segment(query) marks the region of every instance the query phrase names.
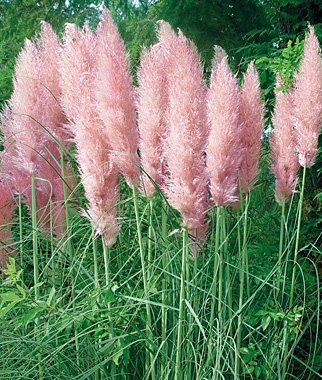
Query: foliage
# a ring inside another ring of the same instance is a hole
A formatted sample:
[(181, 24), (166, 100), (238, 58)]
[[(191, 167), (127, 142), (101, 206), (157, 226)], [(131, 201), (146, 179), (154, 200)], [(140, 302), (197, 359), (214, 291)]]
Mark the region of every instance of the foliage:
[[(123, 225), (116, 247), (110, 251), (110, 282), (104, 283), (103, 245), (97, 240), (99, 287), (94, 286), (93, 236), (89, 223), (75, 214), (66, 237), (60, 241), (39, 235), (40, 300), (35, 301), (32, 256), (32, 228), (26, 208), (22, 219), (17, 219), (14, 228), (17, 256), (11, 259), (4, 279), (0, 280), (0, 379), (52, 378), (69, 379), (108, 378), (113, 370), (116, 378), (144, 378), (146, 347), (152, 347), (146, 335), (145, 304), (148, 298), (152, 308), (154, 339), (152, 346), (159, 371), (172, 372), (175, 352), (181, 249), (180, 225), (178, 215), (167, 206), (159, 194), (155, 202), (153, 214), (153, 261), (149, 265), (149, 295), (144, 294), (137, 238), (137, 231), (131, 195), (122, 183), (122, 197), (118, 205)], [(290, 290), (291, 265), (298, 193), (288, 206), (288, 248), (285, 252), (284, 302), (280, 302), (275, 294), (280, 209), (273, 197), (273, 179), (269, 169), (269, 153), (265, 134), (260, 174), (255, 188), (251, 193), (249, 210), (250, 228), (248, 238), (249, 270), (251, 274), (251, 295), (244, 300), (243, 343), (240, 352), (235, 352), (233, 343), (226, 341), (220, 357), (224, 363), (232, 353), (241, 356), (243, 373), (246, 379), (277, 379), (276, 368), (282, 365), (281, 348), (287, 341), (292, 349), (288, 370), (291, 378), (317, 378), (321, 369), (321, 344), (319, 340), (319, 275), (321, 271), (321, 251), (319, 247), (321, 215), (321, 181), (317, 168), (321, 167), (321, 153), (316, 164), (308, 173), (296, 294), (296, 305), (289, 311), (286, 300)], [(270, 129), (270, 115), (274, 102), (273, 91), (276, 73), (281, 74), (286, 88), (290, 86), (302, 52), (302, 44), (307, 21), (315, 25), (318, 36), (322, 37), (321, 13), (322, 5), (319, 0), (243, 1), (140, 0), (135, 2), (111, 0), (103, 2), (110, 8), (125, 40), (134, 72), (142, 47), (154, 41), (156, 21), (164, 18), (195, 41), (202, 55), (208, 76), (214, 44), (220, 44), (233, 56), (230, 63), (238, 74), (243, 72), (248, 62), (254, 60), (260, 72), (262, 94), (267, 104), (266, 127)], [(31, 38), (39, 28), (41, 19), (51, 22), (57, 32), (61, 32), (65, 22), (77, 22), (80, 26), (86, 19), (92, 26), (98, 22), (102, 1), (0, 0), (0, 102), (7, 100), (11, 93), (13, 64), (25, 38)], [(185, 321), (191, 328), (185, 335), (185, 368), (198, 368), (200, 378), (211, 378), (214, 367), (208, 366), (202, 352), (217, 331), (208, 331), (209, 304), (214, 245), (212, 236), (196, 262), (188, 261), (191, 275), (189, 305), (186, 309)], [(234, 314), (226, 322), (223, 332), (227, 332), (231, 323), (236, 328), (238, 309), (238, 257), (237, 230), (239, 215), (230, 209), (227, 218), (232, 231), (228, 241), (230, 257), (225, 262), (231, 269)], [(148, 232), (150, 227), (146, 200), (139, 198), (139, 210), (145, 253), (149, 245)], [(168, 229), (166, 239), (162, 236), (160, 216), (163, 207), (167, 211)], [(160, 348), (162, 340), (162, 314), (165, 309), (168, 316), (166, 344)], [(84, 207), (84, 196), (79, 194), (72, 201), (76, 210)], [(162, 254), (165, 250), (168, 261), (165, 269), (162, 264)], [(73, 243), (75, 255), (70, 257), (67, 246)], [(19, 228), (22, 224), (24, 238), (20, 241)]]

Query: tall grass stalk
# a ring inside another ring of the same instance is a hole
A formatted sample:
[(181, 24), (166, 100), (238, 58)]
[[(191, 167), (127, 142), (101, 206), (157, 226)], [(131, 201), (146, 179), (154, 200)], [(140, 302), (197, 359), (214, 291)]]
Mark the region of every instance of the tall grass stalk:
[[(76, 272), (74, 266), (74, 248), (72, 239), (72, 235), (70, 217), (69, 202), (69, 198), (67, 184), (65, 174), (65, 164), (64, 153), (61, 148), (60, 159), (61, 169), (63, 185), (64, 201), (65, 211), (66, 239), (65, 244), (68, 254), (70, 262), (71, 268), (71, 291), (73, 314), (76, 310), (75, 303), (75, 290)], [(76, 326), (74, 332), (75, 345), (76, 357), (76, 361), (77, 365), (80, 365), (79, 350), (79, 343), (78, 334)]]
[(212, 335), (214, 326), (215, 312), (216, 301), (217, 285), (217, 279), (219, 260), (219, 254), (220, 232), (221, 208), (222, 207), (216, 207), (216, 224), (215, 239), (214, 258), (213, 275), (211, 287), (211, 307), (209, 323), (209, 334), (208, 351), (207, 364), (210, 364), (213, 356), (212, 353)]
[[(106, 291), (109, 291), (111, 287), (111, 276), (110, 272), (111, 268), (110, 263), (111, 257), (110, 252), (110, 248), (106, 246), (105, 241), (104, 243), (104, 238), (102, 238), (103, 253), (104, 259), (104, 263), (105, 281)], [(113, 325), (111, 317), (111, 306), (109, 301), (107, 306), (109, 318), (108, 322), (109, 328), (109, 338), (112, 342), (113, 336)], [(116, 376), (116, 366), (112, 357), (110, 369), (111, 369), (111, 377), (113, 380)]]
[(162, 248), (162, 269), (163, 273), (162, 280), (162, 299), (161, 297), (162, 304), (161, 311), (162, 319), (161, 324), (162, 326), (161, 337), (163, 349), (163, 359), (161, 363), (161, 378), (165, 378), (165, 367), (164, 363), (166, 360), (168, 348), (167, 347), (167, 310), (165, 305), (167, 298), (167, 277), (166, 273), (167, 267), (167, 212), (167, 206), (166, 202), (163, 202), (161, 212), (161, 236), (162, 240), (161, 244)]
[[(295, 287), (295, 283), (297, 263), (299, 248), (300, 231), (301, 227), (302, 212), (304, 196), (304, 192), (306, 175), (306, 165), (304, 165), (302, 179), (300, 196), (298, 208), (298, 213), (296, 233), (295, 243), (294, 258), (293, 262), (292, 275), (290, 293), (289, 303), (288, 307), (290, 312), (293, 306)], [(289, 343), (287, 340), (285, 343), (287, 331), (286, 332), (287, 326), (285, 322), (284, 333), (285, 333), (284, 344), (285, 348), (284, 349), (283, 361), (282, 370), (282, 380), (286, 379), (287, 363), (287, 359), (289, 355)]]
[(98, 290), (100, 286), (99, 287), (99, 282), (98, 263), (98, 259), (97, 244), (97, 240), (95, 236), (95, 231), (92, 231), (92, 235), (93, 251), (93, 257), (94, 275), (94, 286), (95, 290)]
[[(32, 231), (33, 253), (33, 257), (34, 279), (34, 298), (37, 305), (40, 297), (39, 269), (38, 252), (38, 237), (37, 214), (37, 209), (36, 186), (36, 180), (35, 176), (32, 176), (31, 179), (32, 203)], [(38, 375), (40, 380), (43, 379), (43, 374), (42, 361), (40, 347), (36, 347), (39, 352), (37, 355), (39, 370)], [(39, 346), (39, 336), (38, 327), (39, 321), (37, 317), (35, 320), (35, 326), (34, 330), (35, 334), (35, 340)]]
[[(147, 256), (147, 267), (146, 265), (147, 273), (147, 283), (149, 287), (151, 276), (152, 254), (153, 229), (153, 199), (149, 199), (148, 216), (148, 240), (147, 249), (148, 247)], [(151, 316), (149, 321), (147, 318), (146, 325), (146, 330), (150, 331), (151, 341), (153, 336), (152, 331), (152, 316)], [(150, 352), (146, 351), (146, 355), (150, 356), (151, 369), (154, 369), (154, 358), (151, 350)], [(155, 373), (151, 370), (151, 375), (153, 379), (155, 377)], [(146, 362), (148, 363), (149, 359), (147, 358)]]
[[(100, 301), (98, 293), (99, 293), (100, 286), (99, 281), (98, 260), (97, 244), (97, 240), (95, 236), (95, 232), (93, 229), (92, 234), (93, 254), (94, 277), (94, 288), (96, 293), (97, 291), (97, 302), (99, 303)], [(101, 336), (100, 338), (99, 336), (97, 344), (96, 342), (97, 348), (97, 352), (99, 352), (101, 348)], [(101, 369), (99, 369), (95, 371), (95, 379), (98, 380), (100, 377)], [(96, 352), (96, 362), (98, 365), (99, 361), (99, 356)], [(97, 312), (97, 306), (94, 307), (94, 312)], [(98, 325), (98, 328), (100, 328), (100, 325)]]
[(244, 219), (243, 232), (243, 252), (245, 263), (246, 284), (246, 287), (247, 297), (250, 298), (250, 281), (249, 270), (248, 251), (247, 244), (248, 234), (248, 230), (247, 232), (248, 226), (248, 219), (249, 199), (249, 194), (247, 193), (245, 197)]
[[(228, 310), (227, 315), (228, 313), (228, 326), (226, 330), (229, 337), (233, 337), (233, 301), (232, 288), (233, 286), (231, 282), (231, 258), (229, 252), (229, 231), (229, 227), (226, 212), (224, 212), (223, 215), (222, 227), (223, 235), (223, 240), (224, 256), (226, 264), (226, 277), (225, 282), (226, 286), (225, 293), (225, 305), (227, 305)], [(234, 365), (234, 354), (233, 350), (230, 350), (229, 354), (231, 366), (233, 369)]]
[(293, 305), (294, 296), (295, 284), (296, 271), (298, 254), (299, 250), (299, 242), (301, 225), (302, 211), (303, 205), (304, 193), (306, 174), (306, 166), (304, 166), (303, 169), (303, 175), (302, 180), (300, 197), (299, 204), (298, 216), (297, 225), (296, 235), (295, 246), (294, 257), (292, 275), (290, 294), (289, 305), (290, 309)]
[(247, 229), (248, 207), (249, 204), (248, 199), (248, 195), (246, 195), (245, 199), (245, 203), (243, 218), (243, 233), (242, 246), (240, 252), (240, 256), (238, 261), (239, 263), (239, 279), (240, 283), (239, 290), (238, 314), (237, 329), (237, 353), (238, 357), (237, 366), (237, 374), (241, 373), (240, 372), (240, 366), (241, 362), (240, 357), (240, 351), (242, 339), (242, 330), (243, 330), (242, 326), (243, 314), (242, 310), (244, 302), (244, 296), (245, 274), (246, 270), (248, 277), (247, 254)]
[(187, 228), (184, 227), (182, 231), (182, 253), (181, 266), (180, 287), (179, 310), (178, 320), (177, 341), (176, 353), (175, 372), (175, 377), (174, 375), (175, 380), (182, 379), (182, 354), (181, 356), (182, 351), (184, 332), (184, 326), (183, 322), (186, 290), (186, 273), (188, 254), (188, 233)]
[(279, 246), (278, 265), (277, 286), (276, 294), (276, 298), (278, 301), (280, 291), (282, 272), (282, 260), (284, 248), (284, 243), (285, 223), (285, 200), (283, 200), (281, 206), (281, 212), (280, 231)]
[(147, 374), (151, 365), (151, 376), (152, 380), (156, 379), (155, 367), (153, 353), (153, 342), (152, 323), (151, 310), (149, 300), (149, 285), (147, 279), (147, 273), (144, 254), (144, 250), (141, 231), (141, 226), (138, 208), (137, 190), (133, 183), (132, 188), (133, 201), (135, 213), (136, 223), (138, 237), (139, 249), (141, 264), (142, 275), (145, 301), (147, 322), (146, 326), (148, 343), (146, 349), (146, 353), (147, 359), (145, 364), (146, 372)]
[[(22, 212), (22, 195), (20, 191), (18, 194), (18, 207), (19, 227), (19, 248), (20, 262), (20, 266), (23, 271), (24, 266), (23, 255), (23, 231)], [(23, 273), (22, 271), (21, 276), (22, 282), (23, 280)]]

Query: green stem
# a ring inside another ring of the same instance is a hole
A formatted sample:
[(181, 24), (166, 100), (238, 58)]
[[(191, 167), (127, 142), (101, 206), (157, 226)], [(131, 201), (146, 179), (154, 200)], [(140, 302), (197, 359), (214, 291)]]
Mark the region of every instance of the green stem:
[[(246, 195), (245, 200), (244, 218), (243, 229), (243, 243), (239, 259), (239, 277), (240, 281), (239, 298), (239, 302), (238, 306), (239, 310), (237, 326), (237, 353), (238, 357), (237, 364), (237, 375), (240, 371), (240, 351), (242, 339), (242, 321), (243, 315), (242, 311), (243, 303), (244, 289), (245, 275), (245, 271), (247, 271), (247, 277), (248, 275), (248, 271), (246, 259), (247, 257), (247, 225), (248, 203), (248, 195)], [(240, 235), (240, 230), (238, 230), (238, 231)]]
[(107, 288), (110, 284), (110, 268), (109, 264), (110, 258), (110, 250), (106, 245), (104, 241), (104, 238), (102, 237), (103, 252), (104, 260), (105, 281), (105, 284)]
[[(34, 292), (35, 290), (34, 298), (36, 303), (38, 303), (40, 295), (39, 282), (39, 273), (38, 250), (38, 238), (37, 215), (37, 210), (36, 187), (36, 180), (33, 175), (31, 179), (32, 203), (32, 230), (33, 252), (34, 279)], [(41, 351), (37, 355), (39, 367), (39, 379), (43, 379), (43, 371), (41, 361)], [(39, 321), (37, 317), (35, 320), (35, 330), (34, 328), (36, 342), (39, 343), (38, 328)]]
[(32, 176), (32, 230), (33, 252), (33, 257), (34, 275), (35, 297), (35, 302), (38, 302), (39, 298), (39, 274), (38, 251), (38, 242), (37, 219), (37, 212), (36, 189), (36, 181), (34, 176)]
[(248, 192), (245, 197), (245, 206), (244, 223), (243, 242), (243, 253), (245, 262), (246, 282), (246, 287), (247, 297), (250, 298), (250, 287), (249, 268), (248, 256), (247, 239), (248, 217), (249, 198), (248, 194)]
[(99, 289), (99, 281), (98, 270), (98, 266), (97, 241), (95, 237), (95, 232), (93, 231), (92, 239), (93, 243), (93, 255), (94, 273), (94, 286), (95, 290)]
[(277, 285), (276, 298), (277, 300), (281, 289), (280, 288), (282, 272), (282, 260), (284, 243), (284, 239), (285, 219), (285, 200), (283, 200), (281, 206), (281, 212), (280, 231), (279, 246), (278, 265)]
[[(228, 306), (228, 315), (230, 320), (232, 320), (232, 309), (233, 305), (232, 294), (232, 286), (230, 282), (231, 281), (230, 268), (230, 258), (228, 250), (228, 239), (227, 230), (226, 213), (224, 213), (223, 228), (224, 248), (224, 256), (226, 260), (227, 263), (226, 268), (226, 280), (227, 288), (226, 292), (228, 300), (227, 304)], [(231, 329), (230, 332), (232, 333)], [(232, 324), (231, 327), (232, 329)]]
[[(94, 288), (97, 293), (97, 302), (99, 302), (99, 298), (98, 293), (100, 286), (99, 282), (98, 269), (98, 260), (97, 245), (97, 241), (95, 235), (95, 231), (92, 232), (93, 253), (94, 276)], [(97, 344), (96, 342), (97, 350), (95, 356), (97, 356), (96, 358), (96, 362), (98, 365), (99, 361), (98, 352), (100, 352), (101, 344), (101, 338), (99, 335), (98, 340)], [(100, 377), (101, 369), (99, 369), (95, 371), (95, 379), (99, 379)], [(97, 312), (97, 307), (95, 304), (94, 311), (95, 312)], [(100, 324), (98, 324), (98, 328), (100, 328)]]
[[(20, 242), (19, 246), (20, 254), (20, 266), (22, 271), (23, 269), (23, 239), (22, 214), (22, 195), (19, 191), (18, 198), (18, 204), (19, 222), (19, 236)], [(25, 272), (22, 272), (21, 275), (21, 279), (23, 282), (23, 273)]]
[(183, 228), (183, 235), (182, 258), (181, 267), (180, 290), (179, 309), (178, 324), (177, 343), (176, 356), (175, 371), (175, 375), (174, 380), (178, 380), (182, 378), (181, 361), (181, 356), (183, 340), (184, 331), (183, 330), (183, 316), (185, 300), (185, 292), (186, 270), (186, 264), (188, 253), (188, 232), (186, 228)]
[[(238, 379), (239, 375), (240, 357), (240, 353), (241, 337), (238, 337), (239, 334), (241, 334), (240, 329), (241, 322), (240, 317), (240, 315), (238, 315), (237, 330), (237, 344), (235, 352), (235, 363), (234, 372), (235, 370), (234, 377), (236, 379)], [(240, 220), (238, 220), (237, 227), (238, 252), (238, 261), (239, 277), (240, 283), (241, 285), (242, 273), (242, 252), (241, 235)], [(240, 302), (241, 295), (240, 293), (239, 296), (239, 300)], [(240, 287), (240, 291), (241, 293), (241, 289)]]
[[(106, 290), (110, 289), (111, 285), (110, 274), (110, 264), (109, 266), (110, 260), (110, 248), (106, 246), (105, 241), (104, 243), (104, 238), (102, 238), (103, 252), (104, 260), (105, 280)], [(112, 340), (113, 336), (113, 328), (112, 319), (110, 316), (111, 312), (111, 308), (110, 301), (107, 306), (109, 317), (109, 331), (110, 331), (109, 335), (109, 339)], [(111, 362), (111, 379), (115, 379), (116, 377), (116, 366), (113, 360)]]
[(214, 260), (213, 275), (213, 279), (211, 288), (211, 292), (213, 296), (212, 298), (211, 309), (210, 321), (209, 323), (210, 331), (212, 330), (214, 323), (215, 308), (216, 300), (217, 281), (218, 263), (219, 253), (220, 231), (220, 230), (221, 208), (222, 207), (217, 207), (216, 218), (216, 223), (215, 244), (215, 251)]
[(50, 246), (51, 254), (52, 266), (51, 264), (52, 272), (52, 286), (56, 287), (55, 286), (55, 265), (54, 246), (54, 240), (53, 221), (53, 215), (52, 211), (53, 209), (52, 200), (50, 197), (49, 201), (50, 217), (49, 215), (50, 231)]
[(300, 229), (301, 225), (302, 211), (304, 196), (305, 181), (306, 175), (306, 166), (304, 166), (303, 171), (302, 186), (300, 196), (299, 207), (298, 216), (297, 227), (296, 236), (295, 247), (294, 258), (292, 276), (291, 287), (290, 294), (289, 307), (290, 309), (293, 305), (294, 294), (295, 286), (295, 281), (297, 262), (299, 247)]
[[(148, 233), (148, 242), (147, 246), (148, 250), (147, 254), (147, 258), (146, 275), (147, 279), (146, 280), (148, 285), (150, 283), (151, 275), (152, 253), (152, 249), (153, 227), (152, 223), (153, 207), (153, 199), (150, 199), (149, 202), (148, 216), (149, 220)], [(151, 355), (151, 350), (150, 353), (147, 349), (146, 354), (147, 358), (146, 359), (146, 363), (151, 363), (155, 360), (154, 359), (153, 355)], [(151, 321), (146, 320), (146, 331), (152, 331)], [(152, 375), (155, 376), (155, 374)]]
[(219, 280), (218, 301), (218, 317), (220, 322), (222, 322), (223, 314), (223, 287), (224, 283), (223, 279), (224, 267), (224, 251), (223, 247), (224, 241), (223, 230), (222, 226), (224, 222), (224, 210), (222, 207), (220, 222), (220, 232), (219, 232), (221, 239), (221, 247), (219, 253)]
[(144, 296), (146, 301), (146, 305), (147, 325), (146, 323), (147, 331), (147, 337), (149, 342), (147, 349), (150, 353), (150, 360), (146, 364), (146, 371), (150, 370), (149, 369), (149, 365), (151, 365), (151, 376), (152, 380), (156, 379), (154, 360), (152, 349), (153, 340), (152, 327), (152, 322), (150, 305), (148, 302), (149, 298), (148, 293), (149, 290), (147, 278), (147, 274), (144, 255), (144, 251), (141, 230), (137, 198), (137, 193), (134, 183), (132, 186), (133, 200), (135, 212), (136, 221), (138, 237), (141, 265), (143, 282), (144, 292)]
[[(76, 310), (75, 301), (75, 278), (76, 278), (74, 266), (74, 248), (72, 242), (71, 235), (70, 237), (71, 229), (70, 217), (69, 204), (69, 200), (67, 184), (65, 178), (65, 164), (63, 151), (62, 150), (60, 155), (61, 165), (61, 169), (63, 185), (64, 200), (65, 208), (65, 213), (66, 219), (65, 217), (66, 229), (66, 246), (69, 256), (70, 263), (71, 267), (71, 290), (72, 302), (73, 314)], [(75, 340), (76, 358), (76, 362), (78, 366), (80, 365), (79, 350), (79, 346), (78, 333), (75, 327), (74, 336)]]
[[(233, 335), (232, 323), (233, 315), (233, 297), (232, 293), (231, 274), (231, 265), (230, 267), (231, 258), (229, 254), (229, 243), (227, 231), (229, 228), (228, 220), (226, 220), (227, 213), (224, 211), (223, 216), (222, 228), (223, 232), (224, 256), (226, 264), (226, 276), (225, 285), (226, 283), (225, 297), (227, 298), (226, 304), (228, 309), (229, 327), (229, 334), (231, 338)], [(233, 364), (233, 352), (230, 352), (231, 362)]]
[[(306, 174), (306, 165), (303, 168), (303, 173), (301, 190), (298, 211), (298, 215), (296, 235), (295, 246), (293, 265), (291, 285), (290, 293), (289, 306), (289, 311), (293, 307), (295, 284), (296, 271), (299, 248), (299, 243), (301, 223), (303, 203), (304, 197), (304, 193)], [(282, 380), (286, 379), (287, 361), (289, 344), (286, 342), (283, 358), (282, 375)], [(287, 324), (284, 325), (287, 330)], [(285, 335), (286, 331), (285, 329)]]
[(165, 378), (165, 368), (164, 364), (166, 361), (167, 355), (167, 351), (168, 351), (166, 342), (167, 326), (167, 310), (165, 306), (166, 301), (167, 281), (166, 271), (167, 267), (167, 215), (166, 204), (163, 203), (161, 213), (162, 223), (161, 227), (162, 231), (162, 268), (163, 272), (162, 281), (162, 305), (161, 309), (162, 315), (162, 333), (161, 331), (162, 336), (163, 352), (164, 353), (163, 358), (161, 365), (161, 379)]
[(217, 207), (216, 212), (216, 222), (215, 245), (214, 263), (213, 272), (213, 278), (211, 288), (212, 299), (211, 304), (211, 310), (209, 324), (209, 336), (208, 353), (207, 364), (209, 364), (213, 356), (213, 351), (211, 346), (212, 340), (212, 332), (214, 325), (215, 310), (216, 300), (217, 280), (218, 264), (219, 253), (220, 231), (221, 209), (221, 207)]

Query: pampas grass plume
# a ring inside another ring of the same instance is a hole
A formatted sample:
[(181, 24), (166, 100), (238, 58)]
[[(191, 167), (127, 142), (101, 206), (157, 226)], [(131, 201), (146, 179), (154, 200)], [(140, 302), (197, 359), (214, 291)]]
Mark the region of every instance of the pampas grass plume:
[(169, 57), (168, 79), (169, 105), (167, 113), (167, 135), (164, 148), (169, 178), (165, 191), (169, 199), (170, 204), (180, 212), (183, 220), (183, 225), (187, 227), (190, 234), (198, 238), (204, 238), (207, 226), (205, 221), (207, 208), (208, 209), (204, 152), (208, 134), (208, 127), (205, 114), (205, 89), (203, 84), (202, 69), (195, 46), (185, 38), (181, 31), (177, 37), (165, 23), (160, 33), (160, 41), (165, 44)]
[(96, 56), (96, 37), (86, 25), (82, 32), (70, 24), (66, 26), (60, 66), (62, 89), (62, 103), (70, 123), (77, 149), (77, 158), (80, 168), (82, 181), (89, 204), (85, 214), (90, 220), (96, 232), (103, 236), (107, 246), (111, 246), (115, 243), (119, 229), (116, 218), (118, 195), (117, 185), (118, 181), (118, 173), (115, 167), (111, 164), (109, 155), (110, 149), (102, 123), (97, 113), (95, 102)]
[(260, 97), (260, 86), (258, 74), (253, 62), (252, 61), (249, 65), (245, 75), (240, 97), (240, 120), (242, 131), (242, 142), (244, 150), (239, 170), (240, 180), (240, 186), (245, 194), (253, 187), (258, 171), (261, 146), (261, 138), (263, 127), (263, 109)]
[(283, 93), (280, 88), (281, 86), (281, 80), (278, 76), (275, 91), (275, 107), (272, 121), (274, 126), (270, 139), (272, 170), (275, 175), (276, 180), (275, 193), (277, 201), (281, 203), (287, 200), (292, 194), (295, 191), (297, 182), (297, 172), (299, 167), (298, 158), (296, 151), (295, 134), (292, 117), (293, 105), (292, 93)]
[(220, 53), (218, 58), (214, 60), (212, 74), (207, 99), (208, 120), (210, 125), (210, 131), (207, 149), (207, 166), (210, 182), (210, 190), (213, 201), (217, 206), (221, 206), (230, 204), (236, 201), (236, 196), (238, 181), (238, 170), (240, 166), (243, 149), (241, 144), (242, 132), (239, 122), (239, 90), (237, 82), (228, 65), (226, 56)]
[(97, 75), (95, 88), (98, 113), (103, 122), (105, 133), (108, 139), (112, 152), (111, 158), (116, 164), (120, 171), (125, 177), (130, 186), (134, 183), (138, 183), (139, 173), (139, 161), (137, 153), (138, 145), (138, 135), (135, 110), (134, 96), (125, 48), (122, 40), (109, 12), (106, 8), (102, 15), (102, 20), (97, 29)]
[(322, 74), (321, 51), (318, 40), (314, 32), (314, 28), (310, 25), (309, 32), (306, 37), (304, 45), (304, 51), (301, 63), (300, 68), (295, 77), (294, 90), (294, 119), (296, 131), (297, 149), (299, 156), (299, 162), (301, 166), (311, 167), (314, 163), (318, 150), (318, 138), (322, 122)]
[(138, 118), (138, 123), (140, 139), (139, 143), (141, 156), (141, 163), (145, 173), (143, 176), (144, 191), (150, 199), (155, 191), (155, 184), (160, 187), (163, 185), (164, 180), (163, 165), (164, 161), (163, 144), (162, 142), (165, 135), (166, 127), (165, 113), (167, 106), (166, 61), (164, 48), (162, 43), (157, 43), (150, 48), (143, 51), (138, 72), (138, 98), (137, 102)]

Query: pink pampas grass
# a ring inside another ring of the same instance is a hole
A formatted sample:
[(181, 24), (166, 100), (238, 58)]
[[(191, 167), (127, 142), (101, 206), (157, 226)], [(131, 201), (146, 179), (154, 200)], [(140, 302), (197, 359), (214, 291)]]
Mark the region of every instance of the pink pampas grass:
[(304, 45), (304, 52), (299, 70), (296, 75), (294, 86), (294, 118), (296, 131), (297, 149), (299, 156), (299, 162), (301, 166), (311, 167), (314, 163), (317, 153), (318, 137), (322, 121), (322, 67), (320, 53), (321, 53), (319, 43), (314, 31), (313, 27), (310, 26), (308, 35), (306, 37)]
[(240, 119), (242, 131), (242, 143), (244, 150), (239, 170), (240, 180), (240, 186), (245, 194), (252, 188), (258, 172), (258, 168), (261, 146), (261, 138), (263, 127), (263, 110), (260, 98), (260, 86), (258, 74), (253, 62), (251, 62), (248, 67), (247, 71), (245, 75), (240, 97)]
[(102, 16), (102, 20), (97, 29), (97, 68), (96, 93), (97, 106), (98, 112), (103, 122), (105, 130), (112, 152), (111, 158), (116, 164), (120, 171), (125, 177), (129, 185), (138, 182), (139, 172), (139, 162), (137, 153), (138, 145), (138, 135), (134, 103), (134, 96), (128, 66), (127, 58), (124, 45), (108, 10), (105, 9)]
[[(67, 145), (67, 134), (64, 128), (66, 120), (59, 102), (60, 91), (58, 69), (59, 43), (56, 35), (48, 24), (43, 23), (41, 33), (38, 39), (33, 43), (27, 40), (17, 62), (15, 73), (14, 91), (4, 118), (5, 123), (5, 136), (8, 141), (5, 157), (6, 169), (12, 188), (24, 195), (25, 200), (31, 208), (31, 193), (30, 184), (32, 175), (42, 179), (36, 181), (37, 197), (37, 212), (39, 221), (42, 228), (48, 229), (50, 213), (49, 202), (52, 197), (56, 198), (61, 192), (59, 181), (61, 182), (61, 168), (57, 164), (60, 160), (60, 154), (59, 147), (55, 142), (52, 135), (59, 139), (61, 143)], [(59, 236), (62, 229), (54, 223), (54, 228)]]
[[(67, 121), (60, 104), (61, 90), (59, 82), (59, 63), (60, 45), (57, 36), (48, 23), (42, 21), (40, 36), (36, 42), (40, 61), (39, 74), (39, 80), (42, 87), (42, 97), (38, 100), (42, 102), (44, 109), (44, 114), (45, 126), (58, 140), (61, 144), (66, 145), (69, 143), (70, 134), (65, 125)], [(48, 135), (51, 144), (53, 144), (53, 139)]]
[(118, 173), (109, 158), (110, 147), (105, 134), (102, 123), (98, 116), (95, 105), (94, 87), (96, 76), (96, 37), (86, 25), (82, 33), (73, 25), (66, 25), (60, 68), (62, 89), (63, 87), (62, 101), (65, 111), (70, 121), (77, 149), (77, 159), (79, 163), (82, 181), (89, 204), (86, 213), (97, 233), (103, 235), (106, 245), (110, 246), (115, 243), (119, 228), (116, 220), (118, 195), (117, 187), (118, 179)]
[(0, 267), (4, 266), (7, 261), (8, 255), (12, 254), (12, 248), (9, 246), (13, 244), (13, 240), (11, 234), (11, 227), (10, 225), (13, 219), (14, 215), (15, 204), (13, 198), (12, 194), (9, 188), (2, 177), (0, 180)]
[(35, 173), (37, 162), (39, 158), (39, 148), (43, 145), (44, 139), (44, 133), (40, 124), (44, 121), (40, 116), (42, 115), (42, 106), (39, 100), (42, 94), (39, 78), (39, 57), (36, 46), (30, 41), (26, 39), (25, 44), (16, 61), (14, 83), (14, 90), (11, 98), (9, 102), (9, 106), (12, 114), (11, 133), (17, 142), (17, 155), (15, 159), (16, 164), (22, 167), (30, 176)]
[(207, 227), (205, 222), (206, 212), (208, 207), (205, 168), (204, 153), (208, 132), (208, 127), (205, 115), (205, 89), (203, 85), (202, 68), (195, 46), (180, 32), (178, 36), (165, 24), (160, 32), (160, 41), (165, 44), (169, 58), (168, 81), (169, 105), (167, 114), (168, 130), (164, 148), (169, 177), (165, 191), (169, 199), (170, 204), (180, 212), (183, 220), (183, 224), (194, 237), (203, 238)]
[(242, 135), (242, 130), (239, 123), (239, 90), (237, 82), (228, 65), (227, 57), (222, 54), (214, 62), (207, 102), (208, 110), (208, 117), (210, 125), (210, 131), (207, 149), (207, 168), (209, 173), (210, 183), (210, 190), (214, 203), (218, 206), (228, 205), (236, 201), (236, 196), (238, 185), (238, 172), (243, 154), (243, 147), (241, 143)]
[[(297, 172), (299, 167), (298, 158), (296, 152), (295, 137), (295, 133), (292, 118), (293, 105), (291, 93), (284, 93), (276, 88), (275, 92), (276, 100), (274, 112), (272, 122), (273, 120), (274, 129), (272, 132), (270, 140), (272, 166), (272, 170), (275, 175), (276, 179), (275, 195), (278, 202), (281, 203), (287, 200), (292, 194), (295, 191), (297, 182)], [(281, 86), (280, 78), (278, 76), (276, 86), (277, 88)]]
[(145, 173), (143, 177), (144, 189), (147, 196), (151, 198), (155, 191), (155, 184), (160, 187), (162, 186), (164, 181), (163, 156), (163, 140), (166, 129), (165, 113), (167, 104), (166, 62), (164, 48), (160, 42), (153, 46), (142, 53), (138, 73), (138, 100), (137, 104), (139, 133), (140, 137), (140, 145), (141, 162)]

